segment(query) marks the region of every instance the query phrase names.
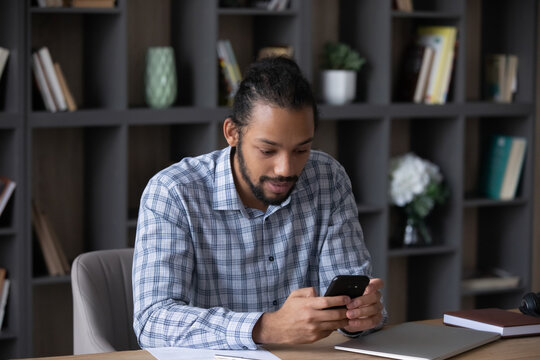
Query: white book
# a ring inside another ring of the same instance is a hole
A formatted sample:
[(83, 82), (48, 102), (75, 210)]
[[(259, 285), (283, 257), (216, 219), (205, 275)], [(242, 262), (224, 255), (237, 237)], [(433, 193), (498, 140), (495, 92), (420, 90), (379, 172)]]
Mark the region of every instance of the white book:
[(10, 280), (5, 278), (3, 288), (1, 293), (0, 304), (0, 330), (2, 327), (3, 321), (5, 313), (5, 309), (7, 302), (9, 292), (10, 284)]
[(417, 81), (413, 98), (414, 103), (422, 103), (424, 98), (427, 86), (429, 76), (433, 62), (434, 53), (435, 53), (434, 49), (428, 46), (427, 45), (424, 49), (421, 66)]
[(54, 67), (51, 55), (47, 47), (42, 47), (38, 52), (40, 59), (42, 63), (45, 75), (50, 86), (52, 91), (52, 94), (58, 107), (58, 111), (63, 111), (67, 110), (67, 105), (58, 79)]
[(9, 56), (9, 50), (5, 48), (1, 47), (0, 48), (0, 80), (2, 77), (2, 75), (6, 66), (7, 60)]
[(5, 177), (0, 176), (0, 181), (3, 185), (1, 189), (0, 190), (0, 216), (5, 208), (14, 190), (15, 190), (16, 184), (15, 182)]
[(32, 53), (32, 65), (39, 89), (42, 95), (45, 106), (48, 111), (55, 112), (57, 111), (56, 106), (52, 97), (51, 91), (48, 84), (44, 73), (39, 55), (36, 53)]
[(524, 160), (526, 148), (526, 138), (513, 137), (509, 156), (507, 166), (505, 171), (501, 188), (500, 198), (504, 200), (514, 199)]

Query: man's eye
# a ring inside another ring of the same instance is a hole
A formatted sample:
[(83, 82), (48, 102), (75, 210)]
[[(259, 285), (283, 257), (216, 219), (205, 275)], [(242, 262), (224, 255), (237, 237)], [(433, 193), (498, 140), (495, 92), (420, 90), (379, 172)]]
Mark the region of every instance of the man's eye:
[(271, 150), (260, 149), (260, 152), (264, 155), (270, 155), (274, 153), (274, 152), (275, 151)]
[(296, 153), (302, 154), (307, 152), (309, 150), (305, 149), (299, 149), (295, 151), (298, 152)]

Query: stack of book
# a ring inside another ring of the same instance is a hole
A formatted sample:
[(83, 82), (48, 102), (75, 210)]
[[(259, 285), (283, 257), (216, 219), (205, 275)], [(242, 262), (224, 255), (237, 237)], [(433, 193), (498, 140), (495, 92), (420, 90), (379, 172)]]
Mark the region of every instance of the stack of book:
[(218, 59), (221, 71), (225, 79), (226, 84), (227, 98), (228, 105), (231, 105), (234, 97), (238, 89), (240, 81), (242, 80), (242, 75), (232, 47), (231, 42), (227, 39), (223, 40), (218, 40), (217, 49)]
[(32, 65), (38, 89), (42, 96), (46, 109), (51, 112), (70, 110), (75, 111), (77, 107), (59, 64), (53, 62), (49, 49), (45, 46), (36, 51), (32, 55)]
[(483, 162), (484, 166), (481, 176), (481, 184), (480, 193), (485, 196), (492, 199), (505, 200), (515, 199), (515, 197), (524, 161), (526, 149), (527, 141), (524, 137), (509, 136), (503, 135), (495, 135), (491, 137), (485, 153)]
[(485, 58), (485, 92), (487, 100), (504, 103), (511, 103), (514, 95), (517, 90), (517, 80), (518, 58), (516, 55), (506, 54), (487, 54)]
[(454, 66), (457, 40), (457, 28), (450, 26), (423, 26), (418, 28), (417, 33), (417, 38), (415, 43), (405, 56), (401, 87), (399, 91), (401, 100), (412, 101), (415, 103), (438, 104), (442, 104), (446, 103)]

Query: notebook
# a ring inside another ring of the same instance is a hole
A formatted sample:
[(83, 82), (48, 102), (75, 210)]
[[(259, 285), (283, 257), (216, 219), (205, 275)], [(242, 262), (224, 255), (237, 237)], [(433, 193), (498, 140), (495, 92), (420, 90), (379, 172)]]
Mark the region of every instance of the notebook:
[(487, 308), (485, 309), (477, 309), (448, 312), (444, 314), (444, 323), (451, 325), (464, 327), (477, 330), (494, 332), (498, 333), (503, 337), (507, 337), (531, 335), (540, 335), (540, 318), (500, 309), (496, 308)]
[(335, 346), (335, 349), (391, 358), (408, 360), (419, 359), (431, 360), (448, 358), (501, 338), (499, 334), (468, 329), (445, 326), (408, 322), (375, 332), (366, 336), (353, 339)]

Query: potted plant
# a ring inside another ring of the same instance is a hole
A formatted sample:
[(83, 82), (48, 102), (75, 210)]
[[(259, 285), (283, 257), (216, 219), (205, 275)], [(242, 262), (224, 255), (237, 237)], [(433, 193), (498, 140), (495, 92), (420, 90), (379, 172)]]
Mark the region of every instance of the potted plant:
[(361, 69), (365, 62), (365, 58), (362, 58), (356, 50), (352, 49), (349, 45), (339, 42), (329, 42), (324, 45), (322, 56), (321, 87), (323, 100), (327, 103), (335, 105), (342, 105), (353, 101), (356, 94), (356, 82), (357, 72)]

